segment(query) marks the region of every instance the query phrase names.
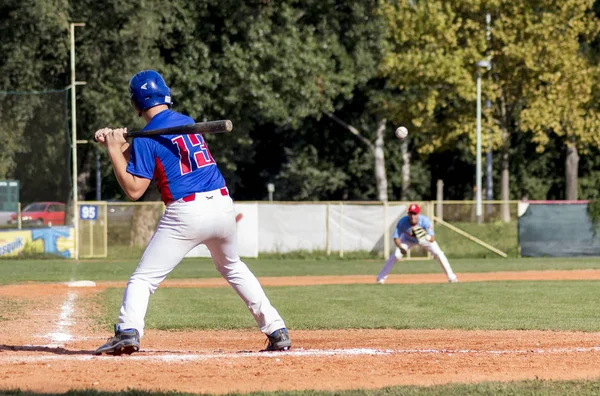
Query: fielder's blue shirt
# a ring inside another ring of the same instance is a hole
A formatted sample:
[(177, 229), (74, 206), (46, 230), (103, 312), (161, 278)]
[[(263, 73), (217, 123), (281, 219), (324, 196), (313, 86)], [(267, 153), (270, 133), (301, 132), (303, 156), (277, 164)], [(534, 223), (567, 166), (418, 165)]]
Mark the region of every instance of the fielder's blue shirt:
[[(393, 239), (399, 238), (403, 241), (407, 241), (415, 243), (418, 243), (418, 240), (411, 235), (411, 228), (413, 227), (410, 223), (408, 216), (403, 216), (398, 222), (393, 234)], [(425, 216), (420, 214), (417, 224), (421, 227), (426, 231), (428, 235), (434, 235), (433, 227), (429, 218)]]
[[(127, 168), (127, 172), (138, 177), (155, 180), (165, 204), (187, 196), (196, 192), (203, 192), (215, 190), (225, 186), (225, 181), (214, 160), (201, 134), (191, 134), (187, 135), (165, 135), (133, 138), (130, 151), (131, 155)], [(150, 130), (191, 124), (195, 122), (192, 118), (171, 110), (164, 110), (153, 117), (143, 130)]]

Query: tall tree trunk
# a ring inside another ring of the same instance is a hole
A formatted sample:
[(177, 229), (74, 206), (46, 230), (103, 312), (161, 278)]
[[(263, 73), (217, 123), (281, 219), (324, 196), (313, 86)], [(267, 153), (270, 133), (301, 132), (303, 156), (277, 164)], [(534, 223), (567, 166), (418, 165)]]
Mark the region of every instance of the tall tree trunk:
[[(92, 165), (86, 152), (82, 151), (83, 159), (79, 167), (76, 179), (77, 181), (77, 201), (83, 201), (88, 191), (88, 184), (91, 173), (91, 167)], [(66, 195), (66, 203), (65, 224), (74, 225), (75, 216), (79, 216), (78, 208), (75, 212), (73, 206), (74, 202), (73, 197), (72, 188), (69, 188), (68, 195)], [(71, 177), (70, 171), (68, 176)], [(71, 187), (72, 180), (69, 186)], [(67, 194), (66, 190), (64, 194)]]
[(411, 183), (410, 174), (410, 168), (411, 154), (408, 150), (408, 145), (407, 140), (404, 140), (401, 145), (401, 154), (403, 163), (401, 171), (402, 177), (402, 182), (401, 195), (400, 199), (403, 201), (407, 201), (409, 199), (408, 194), (410, 187), (410, 181)]
[(565, 200), (578, 200), (578, 166), (580, 157), (579, 157), (577, 148), (574, 139), (570, 139), (569, 143), (567, 145), (567, 153), (565, 167), (566, 185), (566, 189)]
[(89, 184), (92, 172), (92, 166), (93, 166), (91, 157), (88, 152), (85, 152), (82, 163), (77, 176), (78, 200), (85, 200), (87, 194), (89, 190)]
[(384, 134), (386, 127), (386, 119), (381, 119), (376, 132), (376, 138), (374, 147), (375, 175), (377, 188), (378, 200), (384, 202), (388, 201), (387, 186), (387, 179), (385, 166), (384, 143)]
[(510, 222), (510, 206), (508, 202), (510, 198), (509, 171), (509, 158), (510, 138), (510, 134), (507, 129), (504, 128), (502, 132), (503, 147), (502, 150), (502, 162), (501, 185), (501, 200), (503, 201), (501, 210), (502, 214), (502, 221), (506, 222)]
[(163, 211), (163, 206), (160, 200), (160, 195), (154, 182), (152, 182), (148, 188), (147, 192), (143, 196), (142, 201), (146, 203), (145, 205), (135, 206), (133, 213), (132, 222), (130, 232), (130, 246), (145, 246), (149, 241), (155, 230)]
[(345, 128), (369, 147), (374, 157), (375, 176), (378, 200), (385, 202), (387, 201), (387, 179), (385, 167), (384, 142), (384, 134), (386, 127), (387, 120), (384, 118), (379, 121), (376, 136), (375, 144), (361, 134), (360, 130), (340, 119), (332, 113), (328, 112), (324, 112), (324, 114)]

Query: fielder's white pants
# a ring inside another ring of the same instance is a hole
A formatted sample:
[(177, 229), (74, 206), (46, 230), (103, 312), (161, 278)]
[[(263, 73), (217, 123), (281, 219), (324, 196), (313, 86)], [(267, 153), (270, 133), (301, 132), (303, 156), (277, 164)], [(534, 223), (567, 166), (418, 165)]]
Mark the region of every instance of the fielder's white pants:
[[(439, 263), (446, 274), (449, 281), (457, 278), (451, 267), (447, 258), (436, 241), (430, 242), (425, 241), (420, 244), (424, 249), (432, 254), (435, 260)], [(379, 274), (377, 278), (378, 281), (385, 280), (394, 266), (403, 256), (398, 246), (388, 259)], [(403, 241), (401, 242), (407, 246), (406, 251), (419, 244), (419, 243), (408, 241)]]
[(209, 250), (216, 268), (243, 300), (263, 333), (269, 334), (285, 326), (284, 322), (265, 294), (257, 279), (237, 254), (237, 233), (233, 204), (229, 195), (223, 196), (219, 190), (209, 192), (196, 194), (196, 200), (189, 202), (178, 200), (168, 205), (136, 269), (130, 278), (124, 293), (123, 301), (118, 322), (121, 329), (135, 328), (143, 336), (144, 322), (150, 296), (171, 271), (175, 268), (188, 252), (200, 244), (205, 244)]

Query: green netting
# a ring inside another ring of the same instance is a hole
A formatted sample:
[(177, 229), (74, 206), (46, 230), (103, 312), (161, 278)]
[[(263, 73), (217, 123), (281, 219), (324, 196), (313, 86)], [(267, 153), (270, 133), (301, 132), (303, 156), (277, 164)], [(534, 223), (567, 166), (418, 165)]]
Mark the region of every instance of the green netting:
[(522, 256), (539, 257), (600, 256), (600, 235), (594, 236), (591, 222), (587, 213), (587, 204), (553, 204), (531, 203), (519, 218), (518, 231), (520, 246)]
[(18, 180), (20, 184), (20, 201), (24, 204), (39, 201), (57, 201), (66, 203), (70, 197), (71, 187), (71, 155), (68, 106), (69, 102), (69, 90), (53, 90), (41, 92), (0, 92), (0, 179), (9, 179)]

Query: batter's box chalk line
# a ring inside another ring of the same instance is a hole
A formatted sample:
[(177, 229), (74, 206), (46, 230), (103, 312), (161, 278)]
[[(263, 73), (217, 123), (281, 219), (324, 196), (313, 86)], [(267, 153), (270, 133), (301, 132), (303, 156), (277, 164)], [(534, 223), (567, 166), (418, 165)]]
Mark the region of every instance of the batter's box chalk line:
[(0, 355), (0, 363), (30, 363), (52, 361), (80, 361), (103, 360), (126, 359), (136, 361), (171, 363), (181, 363), (222, 359), (267, 358), (273, 358), (278, 359), (300, 357), (347, 357), (365, 355), (371, 356), (376, 355), (441, 354), (450, 356), (463, 354), (496, 355), (535, 354), (555, 354), (600, 352), (600, 346), (592, 347), (555, 348), (543, 349), (487, 350), (453, 349), (400, 349), (396, 350), (388, 349), (359, 348), (343, 349), (305, 349), (299, 348), (283, 352), (247, 352), (249, 351), (222, 353), (200, 353), (192, 351), (172, 351), (142, 350), (136, 354), (118, 357), (104, 355), (100, 356), (75, 354), (25, 356), (11, 355), (13, 356)]

